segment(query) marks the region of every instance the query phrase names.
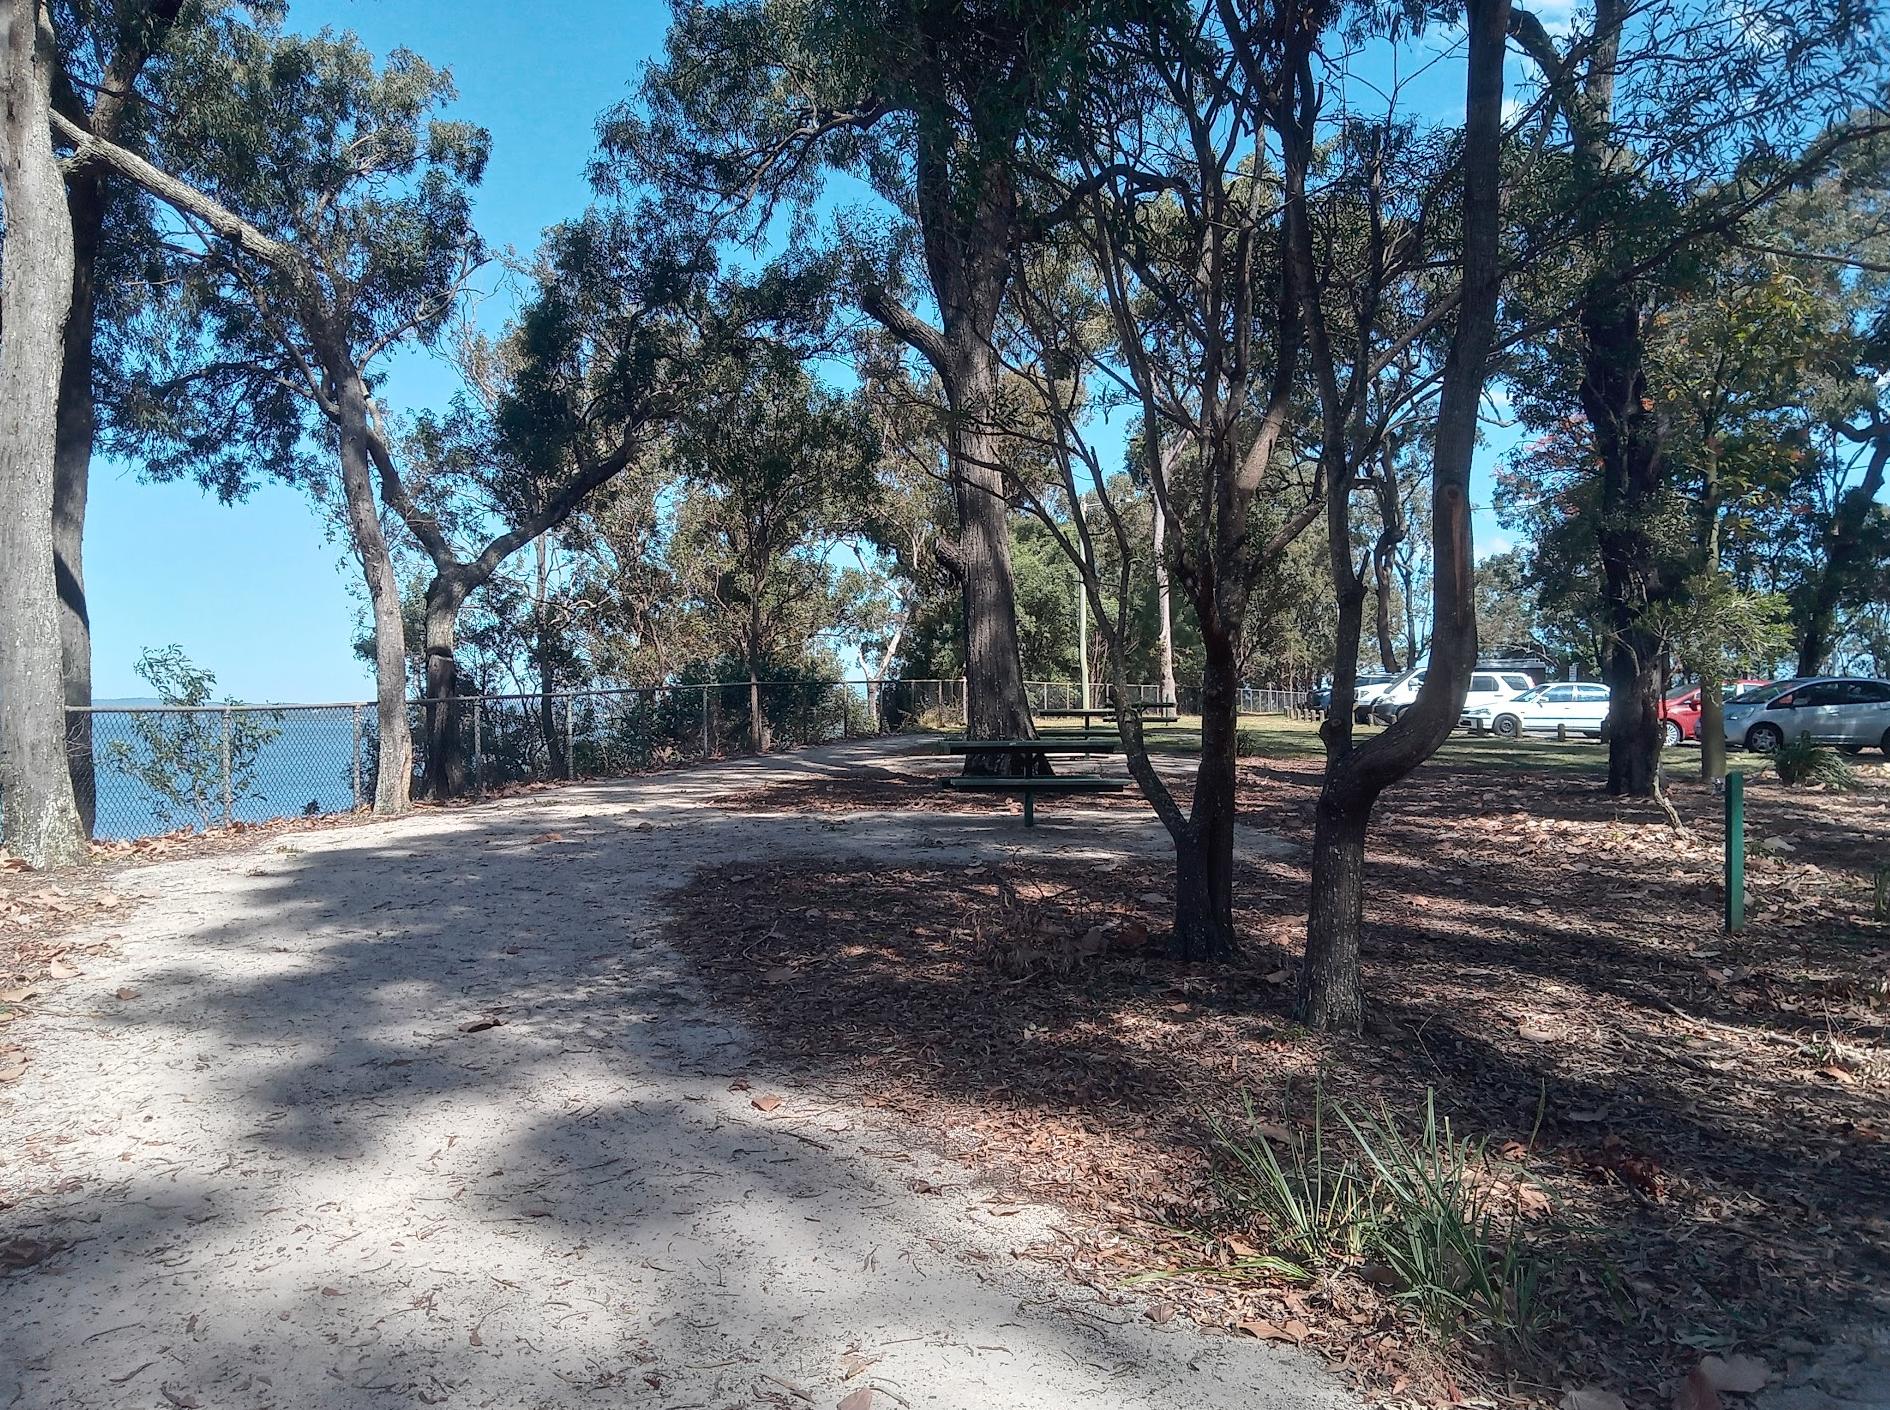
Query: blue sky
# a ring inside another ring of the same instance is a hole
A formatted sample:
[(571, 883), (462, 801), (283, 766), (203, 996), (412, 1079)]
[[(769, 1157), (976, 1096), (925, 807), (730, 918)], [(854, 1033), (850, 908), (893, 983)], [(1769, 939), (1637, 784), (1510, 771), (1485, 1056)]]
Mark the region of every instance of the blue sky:
[[(145, 485), (126, 464), (95, 463), (86, 544), (87, 584), (93, 623), (95, 694), (100, 699), (147, 694), (131, 667), (142, 649), (176, 643), (218, 677), (220, 692), (245, 700), (322, 701), (368, 698), (372, 692), (370, 671), (352, 652), (358, 612), (347, 588), (357, 570), (304, 496), (270, 485), (227, 508), (188, 484)], [(544, 227), (581, 210), (591, 194), (584, 177), (598, 114), (624, 96), (639, 64), (658, 50), (669, 12), (662, 0), (569, 0), (563, 4), (522, 4), (485, 0), (292, 0), (289, 23), (294, 29), (352, 28), (378, 56), (403, 45), (452, 70), (460, 93), (458, 113), (492, 131), (492, 158), (477, 200), (479, 228), (489, 244), (531, 250)], [(454, 384), (446, 369), (421, 353), (398, 362), (386, 393), (392, 411), (444, 403)], [(1508, 546), (1487, 513), (1477, 516), (1480, 552)], [(1479, 502), (1488, 502), (1487, 477), (1479, 476)]]
[[(144, 485), (129, 466), (100, 461), (94, 468), (86, 547), (87, 586), (94, 631), (95, 694), (100, 698), (149, 694), (131, 669), (141, 649), (175, 642), (218, 676), (219, 690), (242, 699), (319, 701), (368, 698), (372, 674), (351, 652), (357, 614), (343, 574), (356, 572), (303, 496), (274, 485), (227, 509), (189, 484)], [(377, 55), (403, 45), (452, 70), (460, 92), (459, 114), (492, 130), (493, 156), (477, 201), (480, 230), (490, 244), (532, 249), (544, 227), (581, 209), (591, 195), (583, 174), (599, 112), (624, 96), (638, 64), (658, 49), (669, 12), (661, 0), (522, 5), (488, 0), (292, 0), (289, 24), (297, 29), (352, 28)], [(451, 393), (446, 370), (411, 356), (399, 365), (388, 396), (393, 407), (414, 407)]]

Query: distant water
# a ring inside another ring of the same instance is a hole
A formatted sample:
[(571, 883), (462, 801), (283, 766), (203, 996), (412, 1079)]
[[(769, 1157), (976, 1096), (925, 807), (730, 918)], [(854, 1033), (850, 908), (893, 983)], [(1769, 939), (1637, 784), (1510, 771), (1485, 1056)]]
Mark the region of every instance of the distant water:
[[(270, 726), (280, 733), (256, 749), (251, 781), (236, 797), (232, 815), (241, 822), (261, 822), (302, 814), (314, 803), (314, 812), (340, 812), (353, 808), (353, 716), (350, 710), (287, 710)], [(121, 740), (137, 754), (142, 753), (129, 714), (108, 713), (94, 715), (94, 746), (97, 763), (97, 818), (94, 836), (102, 840), (134, 838), (201, 823), (193, 808), (180, 813), (132, 774), (114, 764), (110, 745)], [(220, 725), (210, 715), (205, 746), (198, 755), (211, 786), (212, 824), (222, 824)]]

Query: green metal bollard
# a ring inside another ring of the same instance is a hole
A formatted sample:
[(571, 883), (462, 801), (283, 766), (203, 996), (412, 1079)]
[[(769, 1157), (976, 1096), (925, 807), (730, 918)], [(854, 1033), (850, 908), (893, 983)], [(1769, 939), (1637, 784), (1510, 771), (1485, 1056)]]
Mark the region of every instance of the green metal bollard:
[(1745, 894), (1744, 887), (1745, 865), (1744, 814), (1744, 778), (1742, 773), (1732, 772), (1725, 778), (1725, 794), (1724, 929), (1729, 934), (1742, 932), (1744, 926)]

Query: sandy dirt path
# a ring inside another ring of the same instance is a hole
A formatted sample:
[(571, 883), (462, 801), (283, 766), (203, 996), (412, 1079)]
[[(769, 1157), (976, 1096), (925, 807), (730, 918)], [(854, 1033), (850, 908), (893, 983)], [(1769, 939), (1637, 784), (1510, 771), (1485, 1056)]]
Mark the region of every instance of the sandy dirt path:
[(0, 1407), (296, 1407), (832, 1406), (866, 1388), (873, 1407), (1320, 1407), (1355, 1404), (1319, 1363), (1279, 1347), (1155, 1325), (1013, 1257), (1055, 1226), (1050, 1212), (998, 1203), (971, 1172), (905, 1146), (871, 1115), (776, 1081), (742, 1030), (715, 1014), (660, 938), (663, 894), (700, 867), (750, 856), (990, 857), (1051, 851), (1100, 859), (1161, 849), (1156, 823), (1130, 814), (1052, 815), (1027, 836), (1014, 815), (855, 814), (843, 819), (746, 815), (708, 800), (780, 779), (885, 766), (907, 745), (856, 744), (294, 836), (216, 858), (153, 864), (123, 877), (135, 905), (113, 955), (58, 988), (30, 1025), (34, 1064), (0, 1096), (0, 1191), (37, 1191), (0, 1214), (0, 1237), (69, 1241), (70, 1248), (0, 1281)]

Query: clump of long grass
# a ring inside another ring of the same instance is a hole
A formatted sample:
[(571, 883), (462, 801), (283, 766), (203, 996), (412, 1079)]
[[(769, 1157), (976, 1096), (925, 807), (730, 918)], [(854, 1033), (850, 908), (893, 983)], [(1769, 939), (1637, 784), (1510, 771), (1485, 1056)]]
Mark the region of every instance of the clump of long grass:
[(1377, 1263), (1401, 1297), (1440, 1335), (1495, 1339), (1526, 1355), (1546, 1313), (1540, 1295), (1542, 1263), (1527, 1247), (1516, 1189), (1492, 1176), (1484, 1143), (1459, 1136), (1427, 1090), (1423, 1113), (1408, 1127), (1385, 1109), (1363, 1111), (1315, 1093), (1313, 1121), (1308, 1131), (1286, 1132), (1257, 1120), (1249, 1101), (1242, 1122), (1210, 1121), (1216, 1186), (1225, 1210), (1264, 1230), (1276, 1247), (1307, 1269)]

